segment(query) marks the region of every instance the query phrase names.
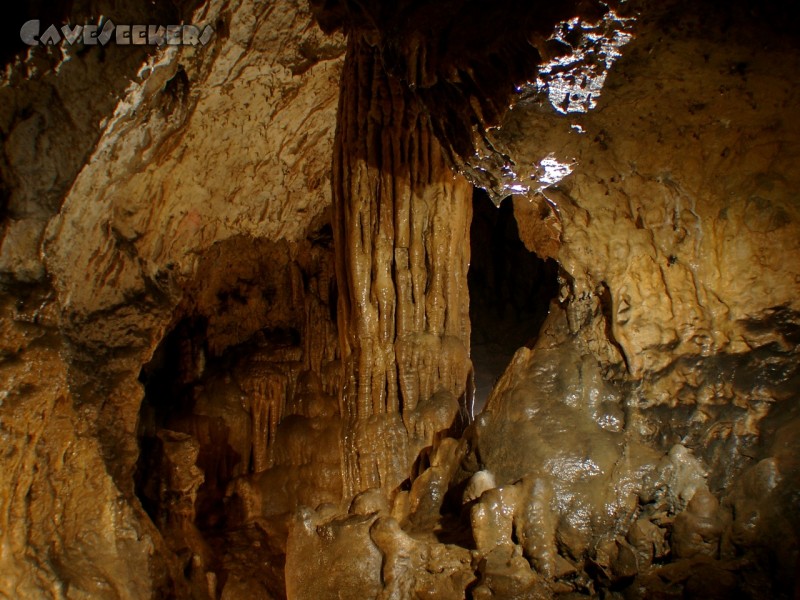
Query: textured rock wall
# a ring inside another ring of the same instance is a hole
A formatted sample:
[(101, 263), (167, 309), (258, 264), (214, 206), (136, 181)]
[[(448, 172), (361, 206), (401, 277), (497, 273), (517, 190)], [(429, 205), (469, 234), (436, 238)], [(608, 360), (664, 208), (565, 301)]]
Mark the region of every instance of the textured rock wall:
[[(796, 48), (792, 12), (776, 4), (563, 2), (311, 3), (323, 27), (349, 32), (349, 53), (340, 87), (345, 40), (318, 32), (304, 3), (209, 2), (181, 15), (144, 6), (113, 14), (118, 21), (185, 19), (214, 26), (216, 37), (207, 48), (74, 50), (39, 49), (7, 68), (2, 83), (0, 301), (0, 593), (14, 598), (281, 597), (554, 597), (560, 594), (768, 598), (796, 596), (797, 523), (798, 256)], [(470, 396), (468, 290), (470, 179), (499, 198), (511, 192), (521, 238), (532, 252), (558, 260), (560, 291), (536, 348), (519, 351), (481, 415), (460, 440), (444, 436)]]
[(86, 410), (73, 404), (68, 368), (60, 354), (67, 352), (59, 337), (56, 316), (46, 297), (32, 295), (27, 301), (6, 299), (3, 306), (2, 427), (3, 450), (0, 573), (0, 593), (9, 598), (71, 597), (147, 597), (154, 588), (167, 587), (169, 558), (155, 529), (117, 488), (102, 457), (102, 449), (85, 418)]
[(707, 355), (719, 352), (742, 352), (762, 344), (745, 326), (747, 319), (762, 318), (766, 310), (779, 306), (796, 311), (797, 266), (778, 257), (797, 253), (797, 207), (791, 197), (795, 175), (788, 149), (796, 144), (798, 123), (779, 107), (797, 105), (795, 89), (785, 82), (798, 57), (786, 54), (788, 38), (770, 34), (759, 20), (746, 28), (736, 7), (725, 17), (699, 19), (699, 11), (673, 9), (660, 16), (644, 14), (636, 25), (635, 36), (611, 71), (597, 110), (544, 119), (537, 107), (523, 103), (509, 113), (507, 141), (516, 162), (538, 162), (542, 158), (527, 140), (537, 137), (560, 160), (571, 163), (575, 172), (555, 189), (543, 191), (562, 213), (560, 262), (573, 277), (575, 295), (595, 294), (604, 281), (611, 293), (612, 331), (634, 378), (661, 371), (678, 355)]
[[(203, 567), (193, 569), (199, 579), (187, 583), (179, 569), (194, 558), (174, 556), (135, 497), (133, 476), (139, 451), (137, 423), (144, 390), (137, 378), (162, 338), (183, 318), (210, 318), (211, 340), (194, 359), (221, 356), (227, 347), (244, 344), (261, 329), (291, 324), (300, 331), (313, 324), (314, 332), (300, 340), (299, 362), (322, 372), (324, 385), (337, 385), (321, 366), (335, 358), (335, 330), (326, 301), (331, 291), (330, 280), (317, 279), (314, 253), (332, 257), (324, 213), (330, 202), (329, 170), (342, 45), (341, 37), (322, 37), (302, 4), (289, 2), (254, 8), (250, 4), (219, 2), (182, 15), (186, 21), (213, 26), (216, 36), (207, 48), (166, 48), (149, 56), (137, 47), (73, 48), (62, 61), (59, 49), (36, 49), (6, 72), (2, 88), (4, 123), (2, 268), (4, 277), (2, 431), (5, 449), (2, 468), (2, 591), (10, 597), (149, 597), (154, 594), (203, 597), (211, 585)], [(277, 264), (297, 259), (307, 267), (308, 283), (298, 267), (293, 278), (296, 293), (280, 299), (304, 304), (289, 317), (269, 301), (264, 275), (247, 263), (252, 239), (285, 240)], [(129, 10), (99, 6), (93, 8), (119, 22), (176, 22), (181, 16), (147, 6)], [(286, 397), (266, 401), (291, 406), (270, 419), (308, 409), (291, 408), (294, 388), (285, 389)], [(257, 417), (261, 381), (244, 387)], [(256, 417), (254, 435), (277, 435), (274, 422), (262, 433)], [(225, 272), (224, 255), (244, 262)], [(259, 448), (254, 465), (262, 470), (267, 459)], [(165, 480), (167, 486), (183, 487), (182, 480)], [(214, 398), (210, 418), (221, 413)], [(202, 443), (202, 429), (191, 443)], [(225, 307), (222, 295), (234, 295)]]
[[(347, 515), (322, 513), (307, 518), (339, 527), (327, 543), (353, 536), (353, 544), (382, 550), (383, 590), (373, 580), (361, 582), (370, 594), (433, 593), (431, 585), (393, 563), (398, 556), (426, 554), (402, 536), (432, 532), (470, 549), (473, 597), (551, 597), (560, 593), (616, 594), (608, 588), (624, 589), (631, 598), (666, 593), (665, 578), (685, 597), (788, 597), (793, 591), (797, 525), (786, 492), (798, 482), (791, 446), (797, 402), (797, 203), (792, 165), (797, 133), (791, 80), (797, 56), (779, 8), (645, 3), (616, 7), (581, 5), (578, 19), (526, 22), (523, 10), (513, 31), (500, 41), (491, 36), (501, 2), (480, 20), (482, 56), (455, 55), (441, 49), (459, 46), (448, 35), (468, 29), (468, 10), (447, 12), (451, 21), (429, 5), (324, 4), (320, 20), (369, 31), (388, 71), (410, 86), (430, 115), (432, 125), (450, 160), (474, 180), (500, 196), (513, 191), (521, 233), (531, 251), (557, 259), (562, 267), (561, 309), (553, 306), (548, 333), (532, 353), (521, 350), (455, 455), (413, 473), (409, 492), (400, 492), (367, 531), (352, 505)], [(299, 522), (290, 535), (308, 544), (315, 528)], [(434, 48), (424, 42), (427, 35), (452, 41)], [(748, 506), (743, 496), (752, 493), (763, 499)], [(455, 561), (456, 546), (438, 549)], [(780, 528), (789, 548), (771, 535)], [(310, 594), (331, 592), (322, 582)]]
[[(636, 384), (638, 405), (679, 407), (667, 427), (662, 411), (652, 425), (672, 440), (687, 439), (705, 448), (717, 474), (743, 458), (731, 448), (759, 433), (758, 425), (772, 403), (793, 398), (789, 388), (797, 376), (794, 364), (798, 280), (797, 261), (785, 259), (798, 254), (798, 206), (792, 191), (798, 185), (792, 158), (799, 131), (789, 108), (798, 104), (795, 88), (787, 83), (798, 59), (785, 32), (761, 19), (751, 22), (742, 7), (716, 12), (675, 6), (649, 12), (646, 4), (630, 41), (611, 70), (595, 111), (557, 115), (523, 99), (510, 113), (498, 134), (516, 164), (540, 164), (548, 151), (574, 170), (566, 179), (542, 192), (550, 207), (539, 220), (520, 197), (515, 204), (534, 250), (554, 254), (570, 277), (571, 327), (585, 331), (595, 354), (606, 364), (624, 362), (624, 371)], [(558, 217), (560, 250), (544, 247), (553, 213)], [(755, 373), (774, 368), (767, 381)], [(727, 444), (728, 453), (709, 448)]]
[[(469, 355), (470, 336), (467, 281), (472, 188), (466, 180), (450, 170), (423, 108), (402, 83), (386, 73), (380, 54), (359, 32), (350, 36), (342, 83), (334, 164), (334, 230), (337, 253), (337, 277), (340, 286), (339, 324), (345, 373), (342, 413), (349, 421), (344, 465), (347, 490), (352, 493), (376, 486), (391, 494), (406, 478), (418, 451), (431, 443), (433, 434), (451, 427), (460, 402), (465, 407), (470, 367)], [(433, 400), (435, 393), (450, 394), (450, 399)]]

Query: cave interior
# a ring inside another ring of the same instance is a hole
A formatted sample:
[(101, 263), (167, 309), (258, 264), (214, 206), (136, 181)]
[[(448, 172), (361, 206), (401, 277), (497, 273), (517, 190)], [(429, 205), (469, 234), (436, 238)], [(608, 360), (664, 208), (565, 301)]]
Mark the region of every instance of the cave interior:
[(435, 1), (309, 0), (130, 3), (96, 0), (17, 6), (12, 21), (52, 23), (209, 23), (216, 33), (208, 46), (20, 45), (17, 29), (3, 37), (0, 134), (0, 383), (0, 596), (10, 598), (373, 599), (791, 599), (800, 597), (800, 110), (799, 8), (784, 3), (704, 0)]

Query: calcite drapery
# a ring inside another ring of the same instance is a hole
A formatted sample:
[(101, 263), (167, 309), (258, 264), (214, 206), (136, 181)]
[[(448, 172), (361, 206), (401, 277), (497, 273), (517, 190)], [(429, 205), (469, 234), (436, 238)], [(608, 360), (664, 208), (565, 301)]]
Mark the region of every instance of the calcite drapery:
[(342, 414), (349, 422), (344, 461), (347, 491), (378, 487), (390, 492), (407, 477), (409, 454), (404, 426), (415, 407), (443, 388), (457, 398), (465, 396), (470, 369), (467, 277), (472, 188), (466, 180), (450, 171), (426, 113), (405, 84), (385, 73), (380, 53), (361, 33), (350, 34), (342, 82), (333, 170), (334, 229), (339, 287), (339, 327), (345, 373)]

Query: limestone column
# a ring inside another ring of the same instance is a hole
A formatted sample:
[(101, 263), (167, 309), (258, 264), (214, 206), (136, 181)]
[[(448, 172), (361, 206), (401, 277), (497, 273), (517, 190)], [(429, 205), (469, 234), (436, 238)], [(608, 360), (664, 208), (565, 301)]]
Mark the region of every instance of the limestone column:
[(385, 73), (379, 52), (358, 33), (351, 33), (342, 78), (332, 177), (337, 280), (339, 285), (338, 321), (344, 373), (341, 413), (348, 423), (343, 461), (346, 493), (377, 486), (390, 494), (408, 475), (414, 450), (407, 441), (417, 406), (444, 389), (463, 402), (472, 365), (469, 360), (470, 331), (467, 281), (472, 186), (448, 167), (427, 115), (407, 84)]

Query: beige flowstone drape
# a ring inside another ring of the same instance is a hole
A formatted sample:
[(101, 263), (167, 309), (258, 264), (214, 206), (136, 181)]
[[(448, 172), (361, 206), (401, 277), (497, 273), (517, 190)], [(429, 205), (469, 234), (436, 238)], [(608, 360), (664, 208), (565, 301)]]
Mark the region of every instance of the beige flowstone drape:
[[(464, 398), (471, 369), (469, 358), (469, 303), (467, 283), (472, 186), (448, 166), (425, 111), (405, 84), (385, 72), (378, 49), (371, 46), (363, 36), (351, 33), (342, 81), (333, 170), (334, 234), (340, 295), (338, 317), (345, 377), (341, 413), (348, 422), (343, 461), (346, 494), (377, 486), (390, 493), (407, 477), (415, 449), (407, 440), (419, 427), (414, 414), (438, 392), (448, 391), (454, 399)], [(424, 438), (431, 432), (417, 432)]]

